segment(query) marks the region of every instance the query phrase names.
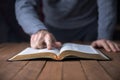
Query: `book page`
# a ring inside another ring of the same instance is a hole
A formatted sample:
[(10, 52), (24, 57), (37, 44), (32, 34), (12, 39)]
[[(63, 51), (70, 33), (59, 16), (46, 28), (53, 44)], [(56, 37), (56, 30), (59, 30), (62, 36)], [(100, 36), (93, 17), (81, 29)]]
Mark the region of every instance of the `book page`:
[(57, 55), (59, 54), (59, 50), (55, 48), (53, 48), (50, 50), (46, 49), (48, 48), (42, 49), (36, 49), (28, 47), (29, 48), (24, 49), (23, 51), (18, 54), (19, 55), (34, 54), (37, 53), (39, 53), (43, 52), (41, 53), (45, 52), (49, 52), (53, 53)]
[(70, 50), (75, 51), (86, 53), (93, 54), (100, 54), (96, 51), (97, 50), (92, 47), (93, 46), (88, 45), (84, 45), (72, 43), (67, 43), (63, 44), (63, 45), (60, 51), (60, 53), (61, 53), (66, 50)]

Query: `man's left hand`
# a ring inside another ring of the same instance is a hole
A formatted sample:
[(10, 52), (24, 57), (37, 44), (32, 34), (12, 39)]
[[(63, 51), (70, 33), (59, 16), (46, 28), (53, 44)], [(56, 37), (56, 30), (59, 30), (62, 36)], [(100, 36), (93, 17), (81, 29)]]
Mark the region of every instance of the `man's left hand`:
[(102, 47), (103, 48), (108, 52), (116, 52), (120, 51), (120, 48), (118, 44), (114, 42), (109, 40), (102, 39), (100, 40), (93, 41), (91, 45), (94, 47), (98, 47), (98, 48)]

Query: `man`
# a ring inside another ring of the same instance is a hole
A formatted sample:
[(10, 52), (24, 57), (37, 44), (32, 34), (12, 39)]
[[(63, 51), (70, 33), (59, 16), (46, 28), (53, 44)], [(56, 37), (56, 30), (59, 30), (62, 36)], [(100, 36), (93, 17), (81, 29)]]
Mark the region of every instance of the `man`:
[[(36, 48), (42, 48), (46, 47), (49, 49), (51, 49), (51, 47), (59, 47), (61, 46), (61, 42), (66, 42), (79, 40), (82, 41), (93, 41), (91, 45), (95, 47), (102, 47), (107, 51), (113, 51), (115, 52), (120, 50), (117, 44), (111, 41), (110, 41), (113, 31), (114, 26), (116, 21), (116, 7), (115, 9), (116, 1), (114, 0), (16, 0), (16, 16), (19, 23), (21, 25), (25, 32), (31, 35), (31, 47)], [(44, 18), (44, 24), (43, 22), (39, 20), (39, 17), (36, 8), (36, 6), (40, 6), (41, 2), (43, 5), (43, 12), (45, 17)]]

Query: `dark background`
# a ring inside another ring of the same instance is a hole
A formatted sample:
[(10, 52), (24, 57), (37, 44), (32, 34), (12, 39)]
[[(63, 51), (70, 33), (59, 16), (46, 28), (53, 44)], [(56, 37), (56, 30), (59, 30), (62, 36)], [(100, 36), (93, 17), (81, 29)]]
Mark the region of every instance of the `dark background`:
[[(2, 24), (1, 23), (0, 26), (0, 42), (18, 42), (29, 41), (29, 39), (28, 35), (25, 34), (22, 29), (18, 24), (16, 20), (15, 13), (15, 8), (14, 10), (15, 6), (15, 0), (0, 0), (0, 16), (1, 14), (0, 19), (1, 17), (0, 21)], [(5, 27), (9, 28), (6, 30), (8, 31), (4, 30), (6, 28), (3, 28), (1, 29), (2, 26)], [(5, 25), (3, 25), (3, 24), (7, 24)], [(4, 36), (8, 35), (7, 36), (7, 37)], [(6, 35), (5, 33), (6, 31)]]
[(118, 24), (120, 24), (120, 0), (118, 0), (117, 8), (118, 14), (117, 13), (118, 17)]
[[(14, 9), (15, 11), (14, 7), (15, 9), (14, 5), (15, 7), (14, 3), (15, 5), (15, 0), (0, 0), (0, 16), (1, 14), (0, 19), (0, 43), (3, 42), (18, 42), (29, 41), (29, 36), (25, 34), (21, 28), (18, 24), (15, 17), (15, 13)], [(120, 35), (119, 37), (120, 31), (120, 25), (119, 27), (120, 23), (120, 0), (118, 0), (117, 7), (117, 22), (115, 31), (113, 37), (114, 40), (120, 40)]]

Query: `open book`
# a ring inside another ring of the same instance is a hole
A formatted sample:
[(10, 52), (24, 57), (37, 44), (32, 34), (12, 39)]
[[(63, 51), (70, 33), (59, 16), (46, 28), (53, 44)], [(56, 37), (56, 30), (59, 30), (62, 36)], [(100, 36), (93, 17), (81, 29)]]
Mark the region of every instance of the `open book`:
[(43, 58), (50, 58), (56, 60), (61, 60), (65, 58), (71, 58), (75, 57), (80, 58), (90, 59), (103, 60), (108, 60), (110, 59), (106, 56), (100, 51), (96, 49), (89, 45), (84, 45), (73, 43), (67, 43), (63, 44), (63, 45), (60, 50), (56, 48), (52, 48), (51, 50), (46, 49), (48, 48), (42, 49), (34, 49), (29, 47), (25, 49), (16, 55), (9, 59), (10, 61), (19, 60), (26, 60), (30, 59)]

